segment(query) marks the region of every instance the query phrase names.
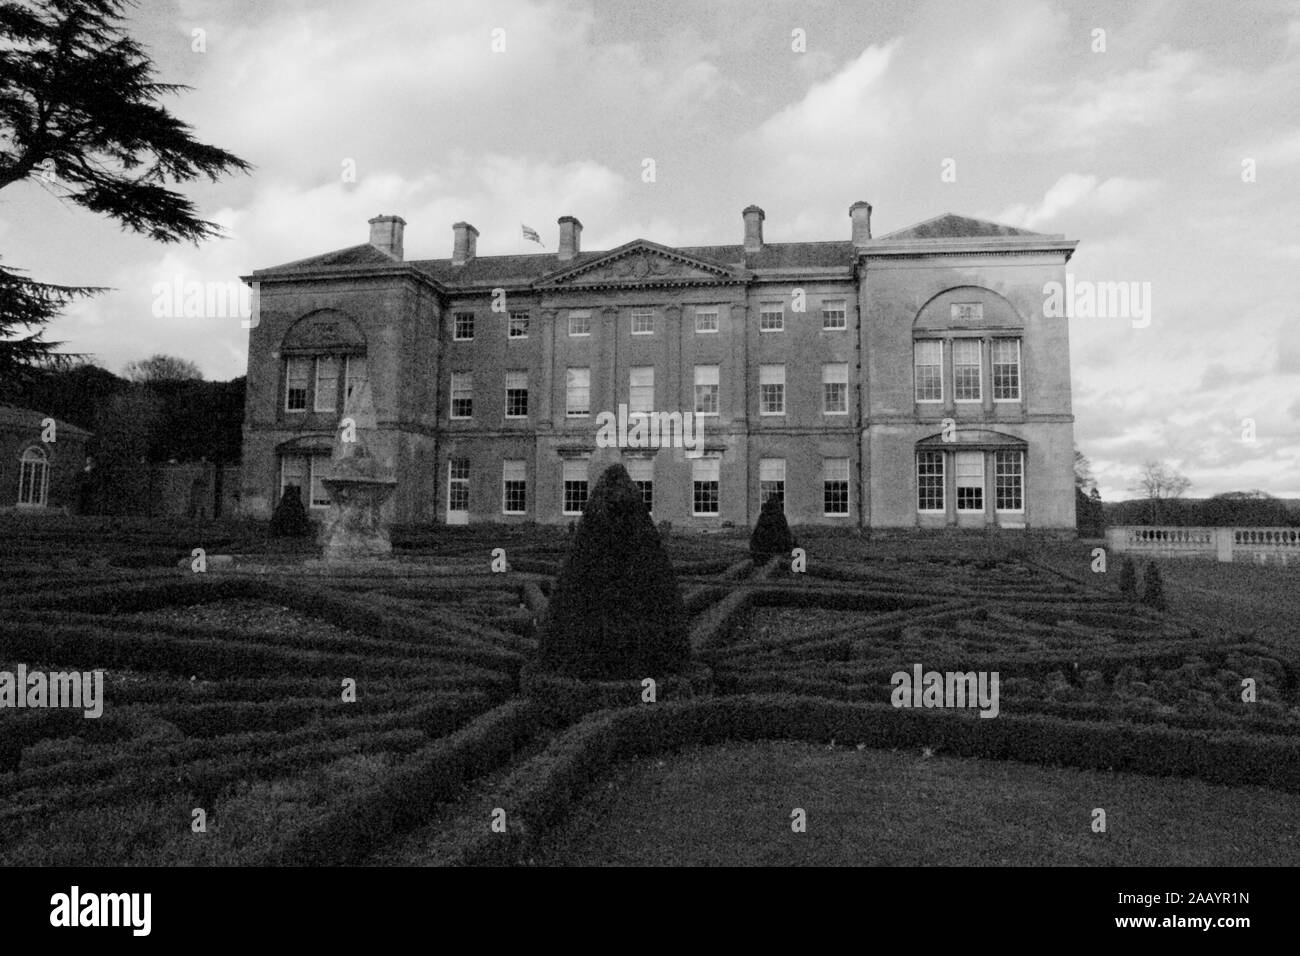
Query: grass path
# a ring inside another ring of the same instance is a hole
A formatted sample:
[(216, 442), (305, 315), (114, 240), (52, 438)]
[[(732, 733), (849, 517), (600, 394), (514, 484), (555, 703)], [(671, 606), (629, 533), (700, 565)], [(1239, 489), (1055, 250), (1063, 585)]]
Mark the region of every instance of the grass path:
[[(628, 762), (549, 837), (533, 862), (545, 865), (962, 865), (1235, 866), (1300, 864), (1300, 796), (1256, 787), (1211, 786), (1198, 781), (1082, 771), (971, 759), (773, 741), (700, 748)], [(807, 832), (792, 833), (790, 811), (798, 806), (807, 812)], [(1106, 809), (1106, 833), (1091, 831), (1093, 808)]]

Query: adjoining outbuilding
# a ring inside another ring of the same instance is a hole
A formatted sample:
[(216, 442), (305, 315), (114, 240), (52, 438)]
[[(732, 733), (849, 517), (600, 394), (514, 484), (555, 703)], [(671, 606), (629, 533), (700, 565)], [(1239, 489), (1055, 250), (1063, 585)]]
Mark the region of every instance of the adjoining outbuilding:
[(72, 424), (55, 419), (39, 411), (0, 404), (0, 511), (79, 513), (83, 511), (88, 462), (86, 452), (91, 433)]

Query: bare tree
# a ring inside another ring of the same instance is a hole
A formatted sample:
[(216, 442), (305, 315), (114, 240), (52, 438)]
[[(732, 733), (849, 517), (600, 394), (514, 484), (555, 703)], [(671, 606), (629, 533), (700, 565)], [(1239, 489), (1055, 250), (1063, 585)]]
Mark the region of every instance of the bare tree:
[(1165, 510), (1164, 502), (1180, 498), (1187, 491), (1191, 484), (1190, 479), (1163, 461), (1150, 460), (1144, 463), (1134, 488), (1148, 503), (1150, 519), (1152, 523), (1156, 523), (1159, 517)]

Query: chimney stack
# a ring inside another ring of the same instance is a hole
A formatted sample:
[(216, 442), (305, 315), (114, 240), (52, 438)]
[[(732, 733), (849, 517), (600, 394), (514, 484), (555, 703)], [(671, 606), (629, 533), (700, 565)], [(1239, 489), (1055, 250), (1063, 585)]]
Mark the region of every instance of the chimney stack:
[(403, 259), (403, 236), (405, 221), (400, 216), (390, 215), (381, 215), (369, 220), (370, 230), (370, 244), (381, 250), (399, 261)]
[(872, 208), (871, 204), (865, 201), (858, 201), (851, 206), (849, 212), (852, 222), (852, 241), (855, 246), (862, 246), (871, 240), (871, 218)]
[(580, 237), (582, 229), (582, 223), (574, 217), (567, 215), (559, 218), (558, 222), (560, 229), (558, 256), (559, 261), (568, 261), (576, 257), (580, 250)]
[(464, 221), (453, 224), (454, 241), (453, 245), (452, 264), (458, 266), (467, 264), (476, 257), (476, 241), (479, 234), (478, 230), (470, 224)]
[(765, 213), (761, 208), (755, 205), (750, 205), (743, 210), (742, 214), (744, 221), (744, 251), (748, 254), (755, 254), (761, 252), (763, 247), (763, 230), (762, 223), (765, 218)]

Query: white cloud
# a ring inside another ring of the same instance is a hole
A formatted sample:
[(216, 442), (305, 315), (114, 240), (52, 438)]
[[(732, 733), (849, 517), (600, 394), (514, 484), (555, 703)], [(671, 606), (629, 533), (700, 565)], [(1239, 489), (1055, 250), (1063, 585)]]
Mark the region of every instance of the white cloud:
[(1151, 195), (1158, 187), (1158, 183), (1114, 176), (1104, 181), (1092, 174), (1067, 173), (1059, 178), (1047, 191), (1037, 205), (1016, 204), (1005, 209), (994, 218), (999, 222), (1032, 230), (1056, 220), (1063, 214), (1070, 211), (1100, 212), (1114, 217), (1126, 212)]

